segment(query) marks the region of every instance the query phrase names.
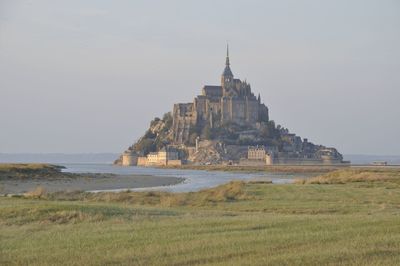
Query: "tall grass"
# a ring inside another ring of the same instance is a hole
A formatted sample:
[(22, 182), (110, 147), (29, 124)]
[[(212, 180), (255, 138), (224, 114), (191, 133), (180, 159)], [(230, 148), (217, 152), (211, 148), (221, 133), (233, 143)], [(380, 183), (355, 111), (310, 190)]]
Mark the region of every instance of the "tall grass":
[(24, 196), (30, 198), (44, 198), (46, 195), (47, 194), (47, 190), (43, 187), (42, 186), (38, 186), (32, 190), (25, 193)]
[(352, 168), (352, 169), (339, 170), (327, 173), (326, 174), (307, 179), (299, 179), (294, 182), (300, 184), (342, 184), (354, 182), (389, 182), (400, 183), (400, 173), (398, 170), (390, 169), (370, 169), (364, 168), (356, 169)]
[(180, 206), (202, 206), (219, 202), (230, 202), (247, 199), (249, 197), (244, 190), (245, 184), (243, 181), (233, 181), (226, 184), (214, 188), (192, 193), (173, 193), (153, 191), (145, 192), (132, 192), (128, 191), (117, 193), (110, 192), (96, 193), (72, 192), (58, 192), (46, 195), (47, 198), (51, 200), (75, 200), (97, 202), (121, 202), (138, 205), (169, 206), (167, 207)]
[(190, 193), (132, 192), (91, 194), (83, 193), (45, 194), (42, 198), (26, 197), (0, 197), (0, 265), (400, 265), (400, 184), (394, 182), (400, 173), (388, 171), (370, 171), (371, 174), (387, 175), (388, 179), (377, 178), (365, 177), (366, 170), (349, 173), (333, 174), (334, 178), (356, 175), (353, 179), (362, 181), (324, 185), (320, 183), (301, 185), (292, 184), (280, 185), (234, 182), (213, 189)]

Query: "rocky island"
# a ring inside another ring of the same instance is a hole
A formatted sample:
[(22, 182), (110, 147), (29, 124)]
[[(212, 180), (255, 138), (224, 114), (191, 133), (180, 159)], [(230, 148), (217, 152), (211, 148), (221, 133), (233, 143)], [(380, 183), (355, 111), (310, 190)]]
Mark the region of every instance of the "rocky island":
[(207, 165), (214, 164), (234, 164), (254, 166), (280, 164), (298, 164), (302, 165), (325, 164), (344, 164), (343, 157), (335, 148), (314, 144), (306, 138), (302, 138), (270, 120), (268, 107), (262, 103), (261, 96), (257, 96), (252, 92), (250, 84), (234, 77), (230, 67), (229, 50), (227, 47), (225, 67), (221, 77), (221, 85), (204, 85), (201, 94), (194, 98), (193, 102), (174, 104), (172, 112), (165, 113), (163, 118), (156, 118), (150, 123), (150, 127), (140, 139), (126, 150), (114, 163), (120, 165), (159, 166), (175, 166), (183, 164)]

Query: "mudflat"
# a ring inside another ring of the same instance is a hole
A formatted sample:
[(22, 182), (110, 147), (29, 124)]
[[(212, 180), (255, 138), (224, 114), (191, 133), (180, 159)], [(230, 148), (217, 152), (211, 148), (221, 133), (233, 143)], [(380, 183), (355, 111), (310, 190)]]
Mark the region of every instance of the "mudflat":
[(176, 184), (181, 182), (185, 179), (174, 177), (163, 177), (147, 175), (129, 175), (99, 174), (87, 173), (77, 174), (60, 172), (62, 167), (50, 165), (24, 164), (0, 165), (0, 194), (18, 194), (31, 191), (38, 187), (43, 187), (47, 192), (68, 191), (84, 191), (101, 190), (124, 189), (128, 189), (159, 186), (167, 186)]
[(161, 186), (167, 186), (177, 184), (184, 180), (182, 178), (170, 177), (164, 177), (141, 175), (124, 175), (102, 174), (87, 174), (85, 175), (68, 178), (40, 179), (24, 179), (18, 180), (8, 179), (0, 181), (0, 194), (18, 194), (27, 192), (39, 187), (43, 187), (47, 192), (68, 191), (82, 191), (103, 190), (139, 188)]

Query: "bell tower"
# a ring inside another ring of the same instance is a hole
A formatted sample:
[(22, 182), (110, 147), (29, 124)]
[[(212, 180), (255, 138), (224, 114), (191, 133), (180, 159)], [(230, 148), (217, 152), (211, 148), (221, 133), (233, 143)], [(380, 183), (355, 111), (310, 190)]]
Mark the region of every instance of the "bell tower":
[(233, 74), (230, 68), (229, 55), (229, 47), (227, 43), (227, 47), (226, 60), (225, 68), (221, 77), (221, 85), (225, 91), (225, 88), (228, 88), (231, 83), (232, 85), (233, 79)]

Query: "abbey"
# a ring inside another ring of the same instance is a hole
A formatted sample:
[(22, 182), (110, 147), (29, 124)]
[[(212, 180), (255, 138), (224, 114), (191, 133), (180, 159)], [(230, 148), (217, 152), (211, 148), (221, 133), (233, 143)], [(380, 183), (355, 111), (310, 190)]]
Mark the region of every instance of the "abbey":
[(150, 122), (150, 126), (143, 136), (127, 149), (115, 162), (116, 164), (145, 166), (160, 165), (201, 164), (229, 164), (252, 165), (281, 164), (343, 164), (343, 156), (334, 148), (314, 144), (306, 138), (303, 139), (280, 125), (276, 125), (274, 121), (269, 119), (269, 110), (261, 101), (260, 94), (257, 98), (251, 90), (250, 84), (234, 77), (230, 67), (229, 51), (227, 46), (225, 67), (221, 76), (220, 85), (207, 85), (202, 88), (202, 93), (191, 102), (174, 104), (172, 112), (165, 113), (162, 119), (156, 118)]
[(202, 88), (202, 94), (196, 97), (192, 103), (179, 103), (174, 105), (173, 112), (173, 121), (174, 143), (184, 143), (189, 140), (190, 133), (192, 128), (198, 126), (204, 127), (206, 125), (210, 126), (211, 128), (229, 123), (234, 123), (240, 125), (254, 127), (257, 122), (268, 122), (268, 109), (265, 105), (261, 103), (260, 95), (257, 97), (252, 93), (250, 85), (245, 81), (234, 78), (233, 74), (230, 67), (229, 54), (229, 50), (227, 46), (227, 51), (225, 68), (221, 76), (221, 85), (217, 86), (213, 85), (207, 85)]

